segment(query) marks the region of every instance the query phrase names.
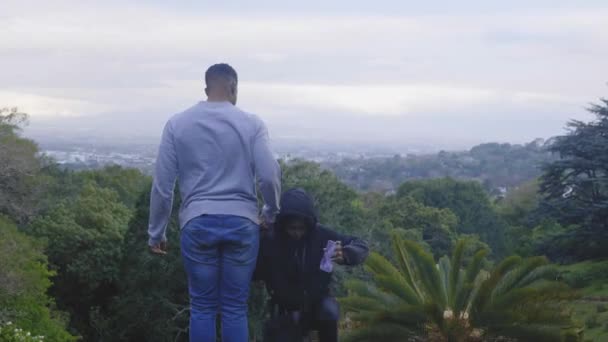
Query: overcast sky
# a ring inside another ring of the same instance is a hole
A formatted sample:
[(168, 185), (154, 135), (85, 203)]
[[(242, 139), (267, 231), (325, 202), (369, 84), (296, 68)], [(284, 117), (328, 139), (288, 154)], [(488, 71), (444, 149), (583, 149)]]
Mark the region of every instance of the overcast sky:
[(0, 1), (0, 106), (17, 106), (31, 115), (32, 129), (44, 130), (58, 127), (104, 135), (158, 136), (165, 120), (203, 98), (203, 74), (208, 65), (221, 61), (233, 64), (240, 76), (239, 107), (262, 116), (276, 138), (307, 138), (323, 140), (398, 143), (418, 142), (461, 145), (487, 141), (521, 142), (562, 133), (567, 119), (589, 119), (583, 108), (600, 97), (608, 97), (608, 1), (435, 1), (429, 4), (418, 1), (316, 1), (96, 1), (6, 1)]

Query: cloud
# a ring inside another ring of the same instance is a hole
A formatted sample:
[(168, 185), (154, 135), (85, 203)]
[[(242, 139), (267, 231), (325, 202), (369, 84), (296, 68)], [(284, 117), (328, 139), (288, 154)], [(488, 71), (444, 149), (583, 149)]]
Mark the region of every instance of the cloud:
[(455, 113), (468, 111), (472, 108), (484, 107), (489, 108), (501, 103), (511, 103), (523, 105), (531, 105), (535, 104), (548, 105), (573, 104), (554, 94), (515, 92), (509, 92), (485, 88), (469, 88), (454, 86), (423, 84), (364, 85), (352, 86), (314, 84), (287, 84), (243, 83), (241, 93), (244, 101), (256, 106), (275, 107), (279, 110), (270, 110), (276, 112), (291, 107), (304, 108), (316, 111), (353, 113), (353, 115), (380, 116), (399, 116), (414, 117), (431, 113), (443, 112), (447, 119)]
[(278, 62), (283, 61), (287, 58), (286, 54), (267, 52), (259, 52), (261, 53), (256, 53), (251, 56), (252, 58), (261, 62), (268, 63), (274, 63)]
[(78, 117), (87, 114), (97, 114), (105, 111), (109, 108), (103, 105), (75, 99), (47, 96), (43, 96), (32, 94), (0, 90), (0, 106), (5, 105), (12, 107), (19, 107), (20, 110), (29, 113), (33, 113), (36, 118), (41, 117)]
[[(417, 117), (440, 112), (446, 119), (464, 113), (468, 116), (487, 115), (487, 109), (508, 105), (533, 108), (534, 107), (556, 108), (584, 103), (585, 98), (563, 98), (559, 94), (526, 92), (514, 92), (488, 88), (469, 88), (445, 85), (421, 84), (389, 84), (343, 85), (251, 82), (245, 81), (240, 84), (240, 95), (239, 104), (270, 119), (279, 116), (298, 115), (305, 112), (346, 113), (357, 116)], [(7, 103), (15, 103), (34, 115), (79, 115), (93, 115), (116, 112), (155, 112), (164, 111), (168, 114), (182, 109), (201, 99), (203, 86), (201, 81), (182, 81), (174, 80), (157, 87), (90, 90), (86, 92), (80, 92), (81, 99), (69, 99), (58, 97), (60, 94), (67, 93), (69, 89), (54, 89), (55, 96), (44, 96), (32, 94), (9, 92), (0, 93), (0, 101)], [(163, 99), (160, 104), (149, 99)], [(38, 89), (42, 93), (49, 93), (48, 89)]]
[[(3, 76), (0, 98), (6, 105), (19, 105), (35, 116), (111, 115), (117, 113), (163, 113), (167, 116), (188, 106), (202, 97), (204, 69), (210, 64), (225, 60), (236, 66), (241, 78), (241, 102), (244, 107), (260, 113), (270, 121), (310, 113), (339, 118), (414, 118), (429, 117), (447, 122), (442, 128), (448, 135), (454, 121), (463, 118), (525, 120), (532, 114), (563, 119), (577, 114), (584, 105), (605, 93), (605, 76), (602, 71), (608, 69), (608, 32), (605, 28), (608, 6), (562, 9), (548, 5), (529, 8), (520, 4), (510, 11), (480, 11), (450, 9), (421, 14), (417, 10), (387, 9), (335, 11), (323, 13), (285, 9), (281, 11), (212, 10), (207, 5), (170, 6), (165, 4), (106, 2), (95, 4), (58, 0), (51, 3), (41, 2), (34, 6), (8, 1), (0, 6), (0, 72)], [(495, 125), (486, 124), (477, 129), (499, 132)], [(378, 126), (368, 134), (381, 134)]]

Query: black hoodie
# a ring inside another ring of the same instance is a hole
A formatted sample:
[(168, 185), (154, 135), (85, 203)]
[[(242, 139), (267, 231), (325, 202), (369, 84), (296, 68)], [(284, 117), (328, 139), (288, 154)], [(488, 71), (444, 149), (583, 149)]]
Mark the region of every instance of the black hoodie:
[[(281, 198), (281, 209), (273, 229), (261, 239), (256, 278), (264, 281), (274, 303), (287, 310), (298, 310), (305, 311), (312, 306), (317, 304), (326, 296), (330, 294), (329, 287), (332, 275), (321, 270), (320, 265), (328, 240), (341, 241), (343, 247), (344, 265), (356, 265), (362, 263), (368, 255), (368, 245), (363, 241), (354, 237), (341, 235), (319, 224), (318, 217), (312, 198), (302, 189), (293, 189), (285, 192)], [(294, 217), (299, 218), (306, 222), (309, 229), (302, 239), (296, 241), (288, 236), (283, 227), (286, 220)]]

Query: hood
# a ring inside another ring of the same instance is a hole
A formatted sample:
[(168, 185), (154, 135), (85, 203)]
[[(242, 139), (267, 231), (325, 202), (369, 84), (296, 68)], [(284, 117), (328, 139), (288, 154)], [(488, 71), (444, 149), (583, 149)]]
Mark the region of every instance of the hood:
[(280, 211), (276, 218), (276, 222), (280, 231), (281, 228), (281, 221), (290, 218), (297, 217), (303, 219), (308, 222), (310, 229), (315, 229), (318, 219), (318, 215), (312, 197), (301, 188), (287, 190), (281, 197), (280, 204)]

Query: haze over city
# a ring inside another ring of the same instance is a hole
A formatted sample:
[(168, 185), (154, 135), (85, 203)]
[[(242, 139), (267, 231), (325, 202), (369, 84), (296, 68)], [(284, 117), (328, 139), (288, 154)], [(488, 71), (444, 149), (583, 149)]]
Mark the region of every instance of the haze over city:
[(186, 1), (166, 3), (161, 1), (108, 1), (95, 3), (64, 1), (3, 1), (0, 7), (0, 73), (4, 76), (0, 89), (0, 105), (17, 106), (31, 117), (27, 134), (43, 142), (58, 137), (156, 143), (165, 120), (204, 98), (203, 72), (211, 63), (228, 62), (236, 68), (240, 76), (239, 106), (265, 119), (275, 140), (330, 143), (411, 144), (463, 147), (489, 141), (520, 143), (561, 134), (568, 119), (589, 119), (585, 107), (605, 94), (608, 65), (608, 4), (604, 1), (511, 1), (507, 3), (476, 1), (424, 4), (414, 1), (311, 1), (287, 4), (283, 1), (230, 2)]

